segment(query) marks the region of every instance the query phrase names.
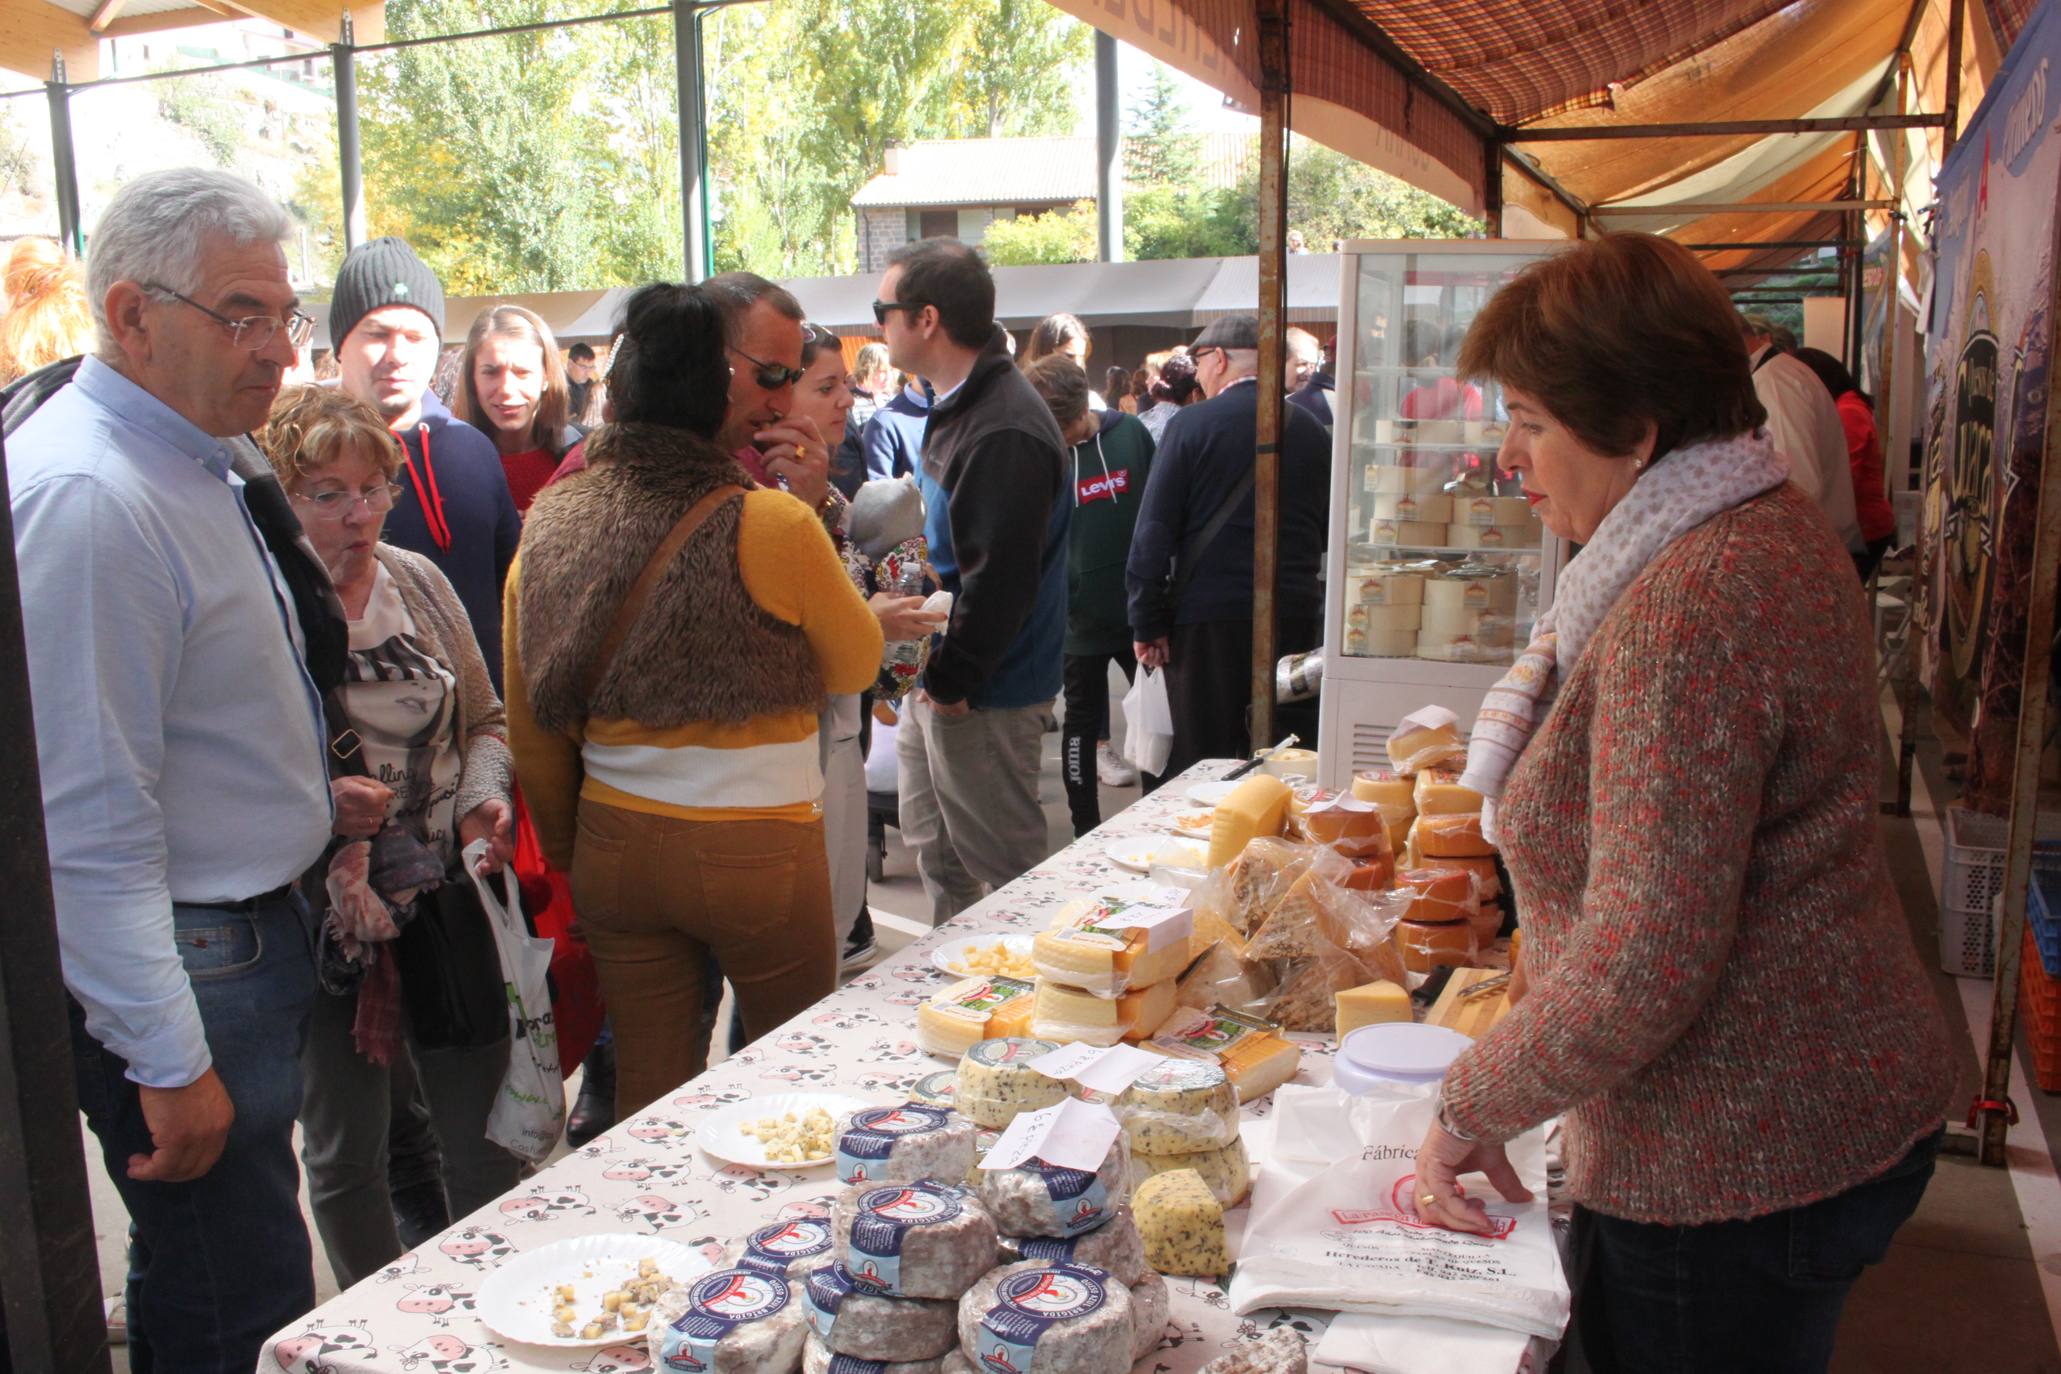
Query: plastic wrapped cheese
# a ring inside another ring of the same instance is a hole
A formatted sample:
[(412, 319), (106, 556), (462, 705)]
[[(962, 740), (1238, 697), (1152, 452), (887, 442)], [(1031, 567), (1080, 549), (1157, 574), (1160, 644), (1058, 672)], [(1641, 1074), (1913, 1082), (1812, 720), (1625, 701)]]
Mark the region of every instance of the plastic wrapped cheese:
[(974, 976), (949, 985), (917, 1009), (917, 1041), (926, 1052), (956, 1059), (983, 1039), (1026, 1035), (1032, 1008), (1034, 987), (1030, 981), (1000, 977)]
[(788, 1279), (743, 1268), (725, 1268), (703, 1274), (662, 1297), (654, 1309), (655, 1322), (646, 1329), (653, 1366), (662, 1369), (692, 1369), (714, 1374), (791, 1374), (799, 1365), (808, 1329), (805, 1304)]
[(1441, 493), (1447, 479), (1446, 471), (1441, 467), (1410, 467), (1393, 464), (1373, 463), (1364, 468), (1363, 489), (1376, 495), (1399, 494), (1429, 495)]
[(1379, 520), (1431, 522), (1442, 525), (1453, 521), (1453, 500), (1443, 493), (1378, 493), (1372, 497), (1370, 515)]
[(1480, 811), (1462, 814), (1426, 814), (1421, 811), (1411, 830), (1410, 842), (1424, 858), (1435, 860), (1448, 857), (1486, 857), (1495, 854), (1495, 847), (1483, 836)]
[(1034, 1036), (1063, 1043), (1079, 1042), (1108, 1047), (1122, 1040), (1141, 1040), (1155, 1032), (1176, 1005), (1176, 985), (1170, 978), (1128, 991), (1114, 997), (1105, 997), (1040, 976), (1031, 1028)]
[(1011, 1371), (1015, 1374), (1127, 1374), (1137, 1334), (1129, 1290), (1106, 1271), (1083, 1265), (1042, 1265), (1033, 1261), (998, 1268), (981, 1278), (960, 1302), (958, 1322), (961, 1352), (971, 1352), (976, 1365), (988, 1371)]
[(1523, 526), (1533, 522), (1531, 503), (1523, 496), (1507, 497), (1481, 494), (1455, 500), (1450, 518), (1452, 523), (1482, 528)]
[(1453, 712), (1439, 708), (1427, 708), (1406, 718), (1390, 736), (1385, 746), (1397, 774), (1412, 776), (1423, 769), (1455, 761), (1464, 761), (1466, 749), (1459, 733), (1457, 718)]
[(1238, 1095), (1221, 1065), (1197, 1060), (1171, 1059), (1146, 1071), (1112, 1104), (1135, 1154), (1185, 1154), (1223, 1147), (1239, 1136)]
[(1413, 797), (1419, 815), (1478, 814), (1482, 809), (1483, 798), (1479, 792), (1459, 784), (1460, 772), (1453, 769), (1435, 768), (1422, 771), (1417, 776)]
[(1364, 859), (1391, 856), (1385, 816), (1381, 808), (1374, 803), (1349, 794), (1329, 794), (1312, 801), (1297, 818), (1297, 827), (1307, 841), (1326, 845), (1347, 858)]
[(998, 1130), (1006, 1126), (1020, 1113), (1053, 1105), (1066, 1095), (1065, 1085), (1029, 1066), (1032, 1061), (1061, 1047), (1055, 1040), (1026, 1037), (1007, 1037), (982, 1041), (969, 1049), (960, 1061), (952, 1102), (958, 1111), (978, 1125)]
[(1067, 1263), (1087, 1265), (1110, 1271), (1121, 1282), (1134, 1285), (1146, 1271), (1142, 1240), (1128, 1203), (1105, 1224), (1075, 1237), (1002, 1237), (1000, 1241), (1001, 1262), (1006, 1264), (1029, 1260), (1048, 1264)]
[(837, 1122), (834, 1148), (839, 1181), (849, 1184), (872, 1182), (910, 1182), (927, 1179), (951, 1182), (963, 1178), (973, 1159), (974, 1123), (942, 1108), (911, 1102), (895, 1107), (869, 1107), (847, 1115)]
[(1441, 966), (1464, 967), (1473, 963), (1482, 946), (1469, 920), (1432, 922), (1405, 920), (1397, 923), (1392, 936), (1405, 968), (1411, 973), (1426, 974)]
[[(1231, 937), (1212, 942), (1175, 984), (1177, 1007), (1205, 1011), (1220, 1004), (1237, 1006), (1255, 1002), (1271, 991), (1277, 981), (1271, 969), (1262, 962), (1240, 958)], [(1169, 1020), (1176, 1014), (1169, 1011)]]
[(998, 1235), (995, 1222), (978, 1198), (967, 1189), (931, 1182), (868, 1185), (845, 1188), (832, 1203), (832, 1227), (838, 1258), (859, 1286), (869, 1292), (903, 1297), (946, 1298), (957, 1296), (994, 1260)]
[(1277, 1026), (1220, 1006), (1204, 1010), (1178, 1008), (1149, 1044), (1151, 1048), (1175, 1057), (1198, 1058), (1219, 1064), (1231, 1081), (1242, 1104), (1258, 1100), (1295, 1076), (1302, 1056), (1300, 1047), (1279, 1034)]
[(1128, 1195), (1129, 1153), (1125, 1139), (1119, 1134), (1096, 1171), (1051, 1165), (1036, 1157), (1013, 1169), (981, 1169), (978, 1185), (981, 1200), (1002, 1234), (1018, 1237), (1038, 1236), (1069, 1237), (1083, 1234), (1110, 1221)]
[(1424, 599), (1425, 575), (1420, 571), (1390, 571), (1379, 564), (1354, 571), (1348, 578), (1347, 602), (1371, 605), (1421, 605)]
[(1192, 922), (1177, 921), (1147, 929), (1104, 924), (1141, 903), (1118, 895), (1103, 893), (1090, 900), (1062, 905), (1049, 930), (1038, 932), (1033, 941), (1033, 960), (1039, 978), (1109, 998), (1172, 979), (1185, 967), (1190, 957), (1189, 938)]
[(1507, 615), (1515, 613), (1517, 584), (1515, 577), (1507, 573), (1467, 576), (1452, 573), (1426, 580), (1423, 600), (1427, 610), (1441, 612), (1469, 610), (1476, 611), (1496, 611)]
[(1459, 549), (1536, 548), (1540, 542), (1540, 528), (1535, 521), (1524, 524), (1497, 525), (1484, 527), (1468, 524), (1450, 524), (1444, 528), (1444, 542), (1446, 546)]
[[(971, 1368), (957, 1352), (956, 1334), (951, 1348), (937, 1359), (897, 1362), (866, 1361), (853, 1356), (833, 1352), (811, 1333), (804, 1346), (802, 1361), (802, 1374), (945, 1374), (950, 1367), (970, 1374)], [(958, 1360), (957, 1366), (948, 1366), (948, 1360)]]
[(1429, 866), (1400, 870), (1397, 875), (1398, 890), (1406, 890), (1414, 895), (1403, 919), (1435, 922), (1464, 920), (1478, 912), (1480, 904), (1475, 876), (1464, 869)]
[(1449, 525), (1427, 521), (1384, 519), (1375, 518), (1369, 526), (1368, 543), (1376, 545), (1434, 549), (1445, 546), (1445, 535)]
[(799, 1279), (816, 1269), (828, 1266), (836, 1260), (829, 1222), (819, 1218), (798, 1218), (790, 1221), (772, 1223), (754, 1230), (725, 1250), (725, 1266), (744, 1268), (781, 1277)]
[(810, 1274), (803, 1285), (804, 1302), (813, 1336), (834, 1354), (846, 1354), (865, 1360), (896, 1363), (936, 1359), (952, 1348), (956, 1339), (956, 1300), (903, 1298), (866, 1291), (843, 1265), (834, 1264)]
[[(1199, 1176), (1222, 1207), (1228, 1209), (1236, 1206), (1246, 1198), (1251, 1186), (1249, 1161), (1242, 1139), (1236, 1139), (1222, 1149), (1199, 1151), (1183, 1155), (1133, 1155), (1130, 1164), (1130, 1177), (1134, 1194), (1153, 1177), (1173, 1171), (1192, 1170)], [(1139, 1211), (1141, 1229), (1144, 1225), (1141, 1201), (1134, 1201), (1134, 1211)]]

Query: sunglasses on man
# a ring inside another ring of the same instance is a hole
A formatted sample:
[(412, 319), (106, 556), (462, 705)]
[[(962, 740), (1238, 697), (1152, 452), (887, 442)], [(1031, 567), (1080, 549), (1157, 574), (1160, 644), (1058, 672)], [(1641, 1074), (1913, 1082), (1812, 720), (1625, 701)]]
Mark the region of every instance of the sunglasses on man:
[(798, 383), (806, 373), (801, 369), (759, 359), (733, 346), (729, 350), (754, 366), (753, 380), (761, 389), (769, 392), (778, 390)]
[(922, 310), (929, 303), (915, 302), (883, 301), (876, 299), (872, 303), (873, 314), (877, 325), (885, 326), (889, 312), (897, 311), (916, 312)]

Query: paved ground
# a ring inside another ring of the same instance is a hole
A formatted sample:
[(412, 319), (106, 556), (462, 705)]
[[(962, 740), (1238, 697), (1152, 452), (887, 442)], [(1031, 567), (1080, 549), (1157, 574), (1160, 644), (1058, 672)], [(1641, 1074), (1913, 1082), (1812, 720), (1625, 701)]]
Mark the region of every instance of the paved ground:
[[(2029, 1120), (2013, 1135), (2011, 1168), (1987, 1170), (1963, 1155), (1944, 1158), (1915, 1219), (1900, 1231), (1886, 1262), (1863, 1277), (1849, 1304), (1832, 1370), (1842, 1374), (2061, 1374), (2054, 1313), (2061, 1312), (2061, 1190), (2047, 1142), (2061, 1142), (2061, 1101), (2022, 1087), (2013, 1092)], [(1939, 831), (1930, 796), (1945, 795), (1933, 751), (1927, 751), (1913, 818), (1883, 820), (1883, 831), (1912, 933), (1929, 969), (1937, 966), (1935, 934)], [(889, 831), (885, 880), (871, 891), (884, 953), (901, 947), (927, 922), (927, 904), (898, 834)], [(1964, 1067), (1963, 1103), (1974, 1097), (1980, 1075), (1970, 1025), (1987, 1026), (1987, 988), (1936, 973), (1934, 983)], [(104, 1281), (112, 1293), (121, 1287), (124, 1217), (115, 1191), (101, 1173), (88, 1137)], [(1071, 838), (1059, 779), (1056, 733), (1048, 736), (1040, 789), (1055, 850)], [(1102, 790), (1105, 817), (1138, 796), (1134, 789)], [(317, 1247), (318, 1287), (325, 1299), (336, 1289)], [(117, 1349), (116, 1369), (128, 1366)]]

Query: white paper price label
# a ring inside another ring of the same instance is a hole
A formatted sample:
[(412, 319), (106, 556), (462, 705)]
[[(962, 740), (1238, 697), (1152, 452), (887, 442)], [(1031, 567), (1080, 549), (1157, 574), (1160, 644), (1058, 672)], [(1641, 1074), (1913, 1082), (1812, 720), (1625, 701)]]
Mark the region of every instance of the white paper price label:
[(1093, 1172), (1100, 1169), (1122, 1128), (1109, 1107), (1068, 1098), (1049, 1107), (1016, 1116), (981, 1161), (983, 1170), (1015, 1169), (1034, 1157), (1055, 1166)]
[(1055, 1080), (1076, 1082), (1085, 1088), (1112, 1097), (1122, 1093), (1147, 1071), (1166, 1062), (1165, 1057), (1127, 1045), (1101, 1047), (1077, 1042), (1029, 1061), (1030, 1067)]

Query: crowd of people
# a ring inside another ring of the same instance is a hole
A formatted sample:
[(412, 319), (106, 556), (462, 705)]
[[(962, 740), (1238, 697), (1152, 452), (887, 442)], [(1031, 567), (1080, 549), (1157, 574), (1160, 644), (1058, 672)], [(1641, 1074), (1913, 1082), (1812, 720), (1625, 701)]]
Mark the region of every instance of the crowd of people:
[[(1062, 697), (1061, 769), (1075, 835), (1100, 823), (1097, 784), (1132, 781), (1110, 749), (1109, 670), (1164, 672), (1175, 730), (1167, 772), (1249, 751), (1256, 440), (1261, 386), (1282, 389), (1276, 641), (1284, 654), (1319, 645), (1335, 381), (1316, 338), (1290, 329), (1284, 375), (1260, 377), (1257, 319), (1224, 315), (1186, 344), (1091, 386), (1089, 329), (1067, 314), (1042, 321), (1018, 355), (977, 251), (933, 238), (897, 250), (872, 304), (882, 337), (853, 356), (780, 285), (746, 272), (637, 290), (603, 361), (518, 305), (490, 307), (447, 352), (442, 284), (406, 241), (383, 237), (347, 254), (327, 310), (334, 378), (306, 371), (313, 325), (287, 273), (285, 211), (234, 174), (182, 169), (137, 177), (105, 209), (83, 275), (60, 259), (9, 263), (0, 357), (21, 373), (6, 391), (8, 465), (49, 843), (81, 1105), (132, 1219), (127, 1336), (143, 1361), (181, 1370), (250, 1369), (263, 1339), (313, 1305), (311, 1245), (297, 1202), (296, 1121), (318, 1240), (349, 1285), (515, 1184), (524, 1164), (488, 1138), (487, 1118), (510, 1048), (505, 1012), (467, 1004), (467, 986), (499, 985), (491, 943), (468, 938), (472, 881), (533, 867), (575, 910), (611, 1021), (572, 1126), (589, 1135), (703, 1070), (725, 982), (735, 995), (733, 1038), (757, 1038), (826, 995), (869, 954), (862, 761), (869, 724), (892, 725), (899, 824), (939, 923), (1048, 856), (1037, 781), (1053, 703)], [(1886, 545), (1879, 454), (1854, 385), (1832, 359), (1774, 351), (1746, 325), (1745, 366), (1774, 440), (1803, 492), (1745, 534), (1787, 539), (1808, 496), (1865, 574)], [(1463, 1060), (1434, 1159), (1450, 1165), (1537, 1116), (1542, 1093), (1514, 1051)], [(1546, 523), (1583, 542), (1647, 459), (1590, 483), (1550, 443), (1516, 440), (1507, 465), (1563, 490)], [(915, 511), (928, 551), (920, 586), (872, 587), (859, 546), (883, 507)], [(1540, 377), (1483, 338), (1459, 347), (1461, 370), (1504, 381), (1513, 419)], [(1583, 793), (1572, 808), (1537, 775), (1511, 795), (1547, 829), (1615, 801)], [(1905, 1113), (1883, 1119), (1869, 1164), (1930, 1159)], [(1865, 1174), (1802, 1167), (1751, 1181), (1777, 1202)], [(1581, 905), (1579, 872), (1517, 870), (1523, 888), (1571, 910)], [(1915, 1012), (1892, 1027), (1910, 1046), (1908, 1107), (1927, 1087)], [(929, 646), (913, 691), (887, 690), (897, 646)], [(1545, 915), (1538, 974), (1578, 963)], [(1863, 836), (1824, 830), (1869, 871)], [(1543, 1028), (1524, 1047), (1543, 1064), (1560, 1051)], [(1795, 604), (1830, 625), (1850, 608)], [(1540, 1005), (1572, 988), (1535, 976)]]

